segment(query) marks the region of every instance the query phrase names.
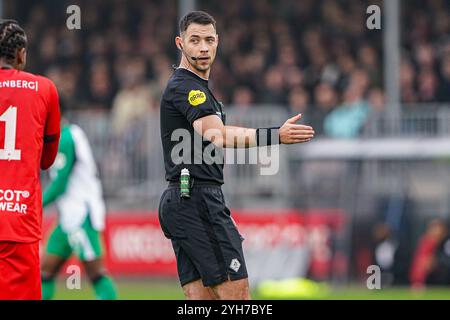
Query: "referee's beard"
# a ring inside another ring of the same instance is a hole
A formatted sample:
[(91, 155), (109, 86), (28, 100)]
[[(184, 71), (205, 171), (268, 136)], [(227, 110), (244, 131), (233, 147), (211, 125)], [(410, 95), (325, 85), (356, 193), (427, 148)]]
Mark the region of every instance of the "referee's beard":
[(210, 71), (213, 62), (212, 58), (209, 58), (208, 62), (209, 63), (205, 64), (198, 63), (202, 61), (203, 60), (199, 60), (193, 61), (191, 57), (191, 59), (187, 59), (189, 60), (189, 64), (198, 71), (204, 73)]

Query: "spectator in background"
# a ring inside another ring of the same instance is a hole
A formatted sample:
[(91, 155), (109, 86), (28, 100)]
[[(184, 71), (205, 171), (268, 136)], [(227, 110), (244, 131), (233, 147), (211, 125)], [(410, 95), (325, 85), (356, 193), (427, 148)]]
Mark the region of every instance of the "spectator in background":
[(111, 77), (109, 72), (107, 63), (104, 61), (98, 61), (91, 70), (89, 82), (89, 86), (87, 92), (87, 96), (86, 100), (89, 105), (89, 109), (104, 110), (110, 110), (112, 106), (113, 92), (114, 88), (111, 82)]
[(385, 108), (385, 99), (383, 91), (379, 88), (372, 88), (368, 93), (368, 101), (371, 111), (372, 115), (373, 114), (381, 115)]
[(63, 105), (66, 110), (74, 110), (79, 109), (79, 105), (76, 98), (77, 93), (76, 89), (77, 85), (77, 79), (75, 74), (67, 70), (57, 66), (52, 66), (46, 71), (46, 76), (54, 82), (58, 89), (59, 97), (61, 105)]
[(437, 90), (437, 97), (438, 101), (442, 102), (446, 102), (450, 101), (450, 51), (443, 60), (440, 69), (441, 79), (439, 83), (439, 86)]
[(409, 284), (408, 273), (411, 262), (411, 247), (412, 217), (414, 214), (414, 203), (405, 193), (399, 194), (389, 193), (381, 196), (377, 199), (376, 210), (376, 220), (372, 221), (373, 228), (372, 233), (373, 262), (381, 268), (381, 273), (382, 287), (386, 285), (402, 285)]
[[(277, 66), (284, 72), (286, 72), (292, 68), (296, 68), (298, 64), (296, 55), (295, 50), (293, 46), (293, 42), (295, 42), (290, 39), (285, 40), (287, 43), (282, 46), (278, 51), (279, 52), (278, 57)], [(286, 29), (287, 25), (286, 27), (282, 29)]]
[(327, 57), (325, 51), (323, 47), (314, 47), (309, 51), (308, 56), (310, 63), (305, 69), (305, 73), (306, 85), (312, 87), (322, 80), (323, 71), (327, 64)]
[[(146, 125), (149, 118), (155, 110), (158, 103), (152, 96), (148, 83), (146, 82), (145, 73), (146, 68), (145, 61), (142, 57), (137, 57), (122, 62), (122, 65), (115, 66), (120, 74), (121, 88), (119, 92), (115, 97), (113, 102), (112, 117), (112, 125), (113, 145), (110, 156), (105, 158), (108, 163), (105, 163), (106, 170), (114, 171), (127, 172), (129, 176), (137, 180), (146, 178), (148, 164), (147, 160), (148, 154), (147, 146), (143, 138), (147, 131)], [(133, 154), (134, 162), (131, 163), (127, 157), (128, 154)], [(115, 152), (116, 148), (122, 152)], [(115, 161), (109, 161), (114, 157)]]
[(158, 104), (162, 96), (162, 94), (167, 82), (171, 75), (173, 70), (170, 66), (170, 63), (167, 57), (161, 54), (156, 56), (152, 61), (152, 72), (154, 76), (153, 80), (149, 84), (149, 89), (152, 103), (151, 108), (152, 113), (159, 113), (159, 106)]
[(434, 68), (435, 60), (435, 52), (431, 44), (427, 43), (420, 43), (415, 49), (415, 60), (419, 68), (429, 69), (433, 69)]
[(414, 85), (415, 70), (412, 65), (407, 59), (403, 59), (403, 60), (400, 66), (400, 79), (401, 95), (401, 99), (403, 103), (414, 103), (418, 101), (418, 99)]
[(352, 138), (356, 137), (360, 134), (369, 114), (369, 107), (367, 102), (363, 98), (363, 88), (364, 84), (359, 85), (355, 83), (350, 83), (350, 84), (345, 91), (343, 104), (339, 106), (326, 116), (324, 124), (325, 134), (330, 137), (339, 138)]
[(296, 87), (302, 87), (304, 84), (304, 79), (302, 71), (297, 67), (293, 67), (288, 69), (284, 72), (284, 82), (287, 88), (287, 90), (291, 90)]
[(381, 74), (381, 67), (379, 63), (379, 56), (376, 51), (373, 45), (368, 44), (364, 44), (359, 48), (358, 53), (358, 63), (360, 67), (367, 71), (369, 79), (370, 84), (375, 87), (381, 87), (382, 83)]
[(389, 225), (386, 222), (376, 224), (373, 230), (374, 249), (373, 256), (374, 263), (380, 267), (381, 271), (381, 282), (383, 287), (387, 285), (393, 284), (394, 280), (394, 274), (395, 254), (398, 248), (398, 244)]
[(57, 44), (58, 38), (57, 34), (54, 33), (56, 32), (50, 32), (46, 34), (45, 34), (41, 40), (39, 46), (38, 50), (38, 55), (43, 66), (53, 64), (57, 58)]
[(281, 105), (286, 105), (287, 99), (286, 94), (284, 88), (283, 74), (277, 67), (271, 67), (265, 75), (264, 80), (265, 85), (260, 95), (261, 100), (260, 102), (264, 104)]
[(298, 86), (299, 87), (294, 87), (290, 92), (289, 94), (288, 103), (290, 111), (292, 114), (296, 114), (300, 113), (303, 115), (302, 118), (303, 121), (309, 122), (309, 118), (304, 115), (308, 113), (308, 107), (310, 104), (310, 100), (308, 92), (303, 88)]
[(112, 117), (113, 131), (114, 135), (119, 136), (126, 134), (126, 131), (133, 128), (136, 124), (136, 122), (142, 121), (148, 113), (152, 110), (152, 106), (156, 105), (157, 101), (153, 101), (149, 88), (145, 81), (144, 73), (145, 67), (145, 60), (136, 58), (135, 59), (131, 59), (123, 66), (118, 66), (120, 74), (121, 88), (113, 102)]
[(365, 95), (370, 85), (370, 81), (368, 75), (368, 74), (365, 70), (361, 69), (355, 69), (351, 74), (350, 76), (350, 80), (349, 85), (356, 88), (360, 91), (362, 95)]
[(250, 107), (254, 102), (254, 97), (252, 92), (248, 87), (242, 86), (237, 88), (234, 92), (232, 101), (231, 105), (232, 105), (236, 107), (246, 109)]
[(326, 83), (322, 83), (315, 87), (314, 92), (314, 100), (315, 108), (311, 112), (311, 125), (313, 125), (315, 129), (316, 135), (321, 135), (324, 133), (323, 124), (325, 117), (334, 109), (338, 102), (338, 98), (336, 90), (330, 85)]
[(379, 88), (373, 88), (368, 91), (367, 98), (370, 110), (369, 115), (363, 129), (363, 134), (371, 136), (375, 136), (378, 132), (384, 132), (386, 127), (384, 111), (385, 109), (385, 99), (383, 91)]
[(339, 86), (340, 88), (344, 88), (347, 84), (349, 78), (351, 74), (357, 67), (356, 61), (355, 60), (351, 55), (347, 53), (339, 57), (337, 61), (339, 67), (340, 73), (340, 77)]
[(421, 102), (432, 102), (436, 101), (437, 96), (438, 82), (435, 73), (431, 67), (423, 67), (418, 76), (418, 91), (419, 97)]
[(425, 286), (428, 278), (437, 267), (437, 262), (435, 258), (435, 252), (441, 242), (447, 235), (447, 228), (444, 222), (439, 219), (434, 219), (430, 221), (424, 234), (420, 239), (416, 248), (410, 271), (410, 279), (412, 287), (419, 289)]
[(431, 272), (429, 274), (427, 278), (427, 285), (443, 285), (447, 286), (450, 285), (450, 236), (448, 230), (448, 226), (447, 222), (442, 221), (442, 227), (444, 235), (441, 240), (435, 251)]

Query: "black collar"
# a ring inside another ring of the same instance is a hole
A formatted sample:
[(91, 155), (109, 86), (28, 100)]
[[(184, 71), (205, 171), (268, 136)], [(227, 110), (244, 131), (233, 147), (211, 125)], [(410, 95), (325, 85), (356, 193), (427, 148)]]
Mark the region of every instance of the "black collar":
[(199, 76), (193, 72), (187, 69), (183, 68), (178, 68), (177, 67), (176, 72), (180, 72), (193, 78), (201, 82), (205, 85), (207, 86), (209, 81)]

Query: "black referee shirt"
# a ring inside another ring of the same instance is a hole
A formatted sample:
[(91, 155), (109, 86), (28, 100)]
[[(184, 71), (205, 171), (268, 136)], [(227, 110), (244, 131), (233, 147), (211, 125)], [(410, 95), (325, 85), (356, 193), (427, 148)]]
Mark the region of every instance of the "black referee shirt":
[[(218, 148), (208, 141), (203, 141), (202, 137), (195, 132), (192, 124), (195, 120), (208, 115), (218, 115), (225, 124), (225, 116), (221, 103), (217, 101), (209, 89), (207, 80), (203, 79), (194, 73), (186, 69), (178, 68), (173, 73), (162, 96), (160, 110), (160, 126), (166, 173), (166, 181), (179, 181), (181, 169), (185, 168), (189, 169), (191, 177), (199, 181), (210, 181), (223, 184), (223, 169), (224, 157), (222, 148)], [(182, 132), (188, 133), (189, 140), (172, 134), (178, 129), (186, 129)], [(190, 145), (190, 149), (183, 147)], [(178, 164), (174, 163), (174, 158)], [(176, 157), (172, 158), (173, 153)]]

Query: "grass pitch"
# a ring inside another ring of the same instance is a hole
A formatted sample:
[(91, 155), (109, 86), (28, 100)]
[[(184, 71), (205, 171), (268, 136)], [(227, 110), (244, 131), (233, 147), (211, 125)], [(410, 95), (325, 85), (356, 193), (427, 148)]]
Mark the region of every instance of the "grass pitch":
[[(333, 289), (326, 295), (319, 298), (322, 300), (450, 300), (450, 288), (441, 287), (437, 288), (431, 288), (420, 292), (414, 291), (408, 288), (392, 288), (376, 290), (370, 290), (362, 288), (348, 287), (350, 288)], [(184, 296), (177, 280), (167, 279), (146, 278), (142, 279), (115, 279), (119, 299), (124, 300), (183, 300)], [(82, 282), (81, 289), (70, 290), (66, 288), (65, 282), (59, 281), (56, 290), (55, 299), (60, 300), (91, 300), (95, 299), (94, 291), (88, 282)], [(276, 297), (260, 296), (256, 290), (252, 294), (252, 299), (277, 299)], [(304, 297), (299, 297), (298, 300), (304, 299)]]

